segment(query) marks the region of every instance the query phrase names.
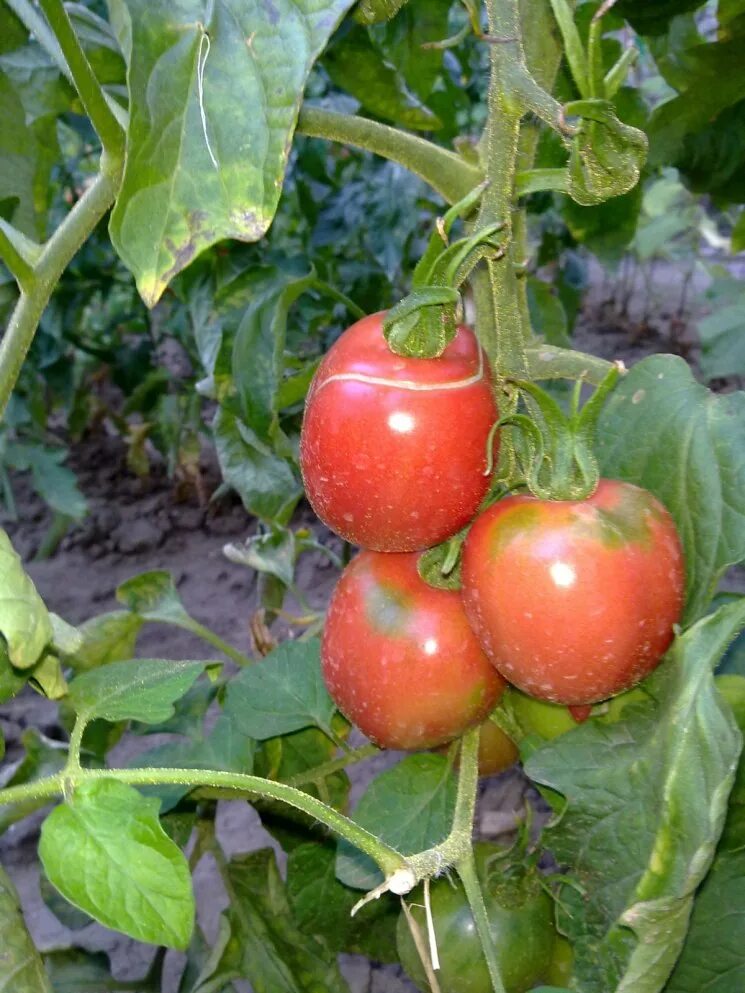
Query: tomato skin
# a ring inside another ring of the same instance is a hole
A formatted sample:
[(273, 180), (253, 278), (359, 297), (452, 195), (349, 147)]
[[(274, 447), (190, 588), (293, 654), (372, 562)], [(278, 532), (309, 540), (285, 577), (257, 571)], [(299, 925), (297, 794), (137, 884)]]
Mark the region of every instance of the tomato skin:
[[(502, 849), (490, 844), (480, 843), (474, 846), (477, 866), (506, 993), (525, 993), (547, 976), (551, 968), (556, 939), (551, 898), (534, 879), (527, 884), (519, 898), (520, 886), (511, 892), (492, 885), (486, 873), (486, 862)], [(436, 973), (442, 993), (491, 993), (493, 989), (472, 914), (460, 882), (442, 878), (430, 883), (430, 899), (441, 969)], [(403, 911), (397, 924), (397, 945), (400, 961), (406, 973), (422, 991), (430, 990)], [(427, 941), (423, 894), (420, 887), (407, 900), (410, 910)]]
[(309, 391), (300, 443), (300, 462), (307, 496), (318, 517), (340, 536), (365, 548), (393, 552), (420, 550), (442, 542), (464, 527), (473, 516), (488, 489), (487, 450), (489, 433), (498, 416), (488, 374), (488, 365), (470, 328), (462, 327), (439, 359), (400, 358), (389, 350), (382, 331), (384, 313), (376, 313), (349, 327), (331, 348), (317, 370)]
[(484, 721), (504, 689), (504, 681), (490, 663), (469, 626), (458, 592), (431, 588), (418, 576), (416, 553), (382, 553), (363, 551), (346, 567), (331, 598), (322, 640), (322, 669), (327, 688), (340, 710), (370, 739), (382, 747), (409, 750), (431, 748), (460, 736), (466, 729)]
[(582, 705), (604, 700), (638, 683), (656, 667), (673, 639), (673, 624), (679, 620), (683, 605), (685, 578), (681, 543), (670, 514), (652, 494), (629, 483), (601, 479), (596, 492), (585, 501), (544, 501), (526, 495), (507, 497), (478, 517), (465, 541), (462, 568), (464, 604), (470, 620), (491, 660), (506, 679), (535, 698), (569, 705)]

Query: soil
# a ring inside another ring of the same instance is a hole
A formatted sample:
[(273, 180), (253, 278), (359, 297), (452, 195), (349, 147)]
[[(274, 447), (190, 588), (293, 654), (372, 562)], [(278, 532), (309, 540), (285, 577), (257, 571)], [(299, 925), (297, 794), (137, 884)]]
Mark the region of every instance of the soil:
[[(188, 611), (245, 653), (252, 653), (250, 623), (257, 606), (256, 575), (225, 558), (223, 545), (244, 540), (256, 526), (230, 494), (201, 507), (195, 491), (180, 494), (161, 469), (143, 482), (127, 470), (120, 440), (102, 433), (74, 449), (72, 463), (91, 508), (88, 517), (69, 531), (49, 558), (36, 558), (52, 524), (50, 515), (22, 478), (14, 480), (20, 519), (2, 521), (48, 606), (73, 624), (117, 606), (114, 595), (117, 584), (136, 574), (154, 568), (170, 570)], [(0, 859), (19, 888), (30, 931), (41, 949), (75, 944), (109, 953), (116, 978), (132, 980), (145, 973), (153, 950), (93, 924), (73, 933), (59, 922), (41, 899), (36, 848), (43, 812), (23, 821), (0, 836)], [(675, 326), (673, 314), (642, 325), (640, 315), (624, 315), (596, 293), (577, 332), (576, 347), (610, 358), (621, 358), (628, 364), (653, 351), (678, 350), (695, 359), (695, 341)], [(503, 838), (510, 833), (527, 799), (537, 800), (518, 767), (483, 784), (477, 829), (484, 837)], [(32, 726), (54, 740), (62, 737), (55, 705), (27, 690), (0, 710), (0, 724), (8, 747), (3, 769), (11, 769), (22, 754), (21, 733)], [(229, 854), (274, 844), (246, 802), (221, 803), (218, 818), (219, 837)], [(180, 628), (155, 624), (144, 627), (137, 649), (142, 657), (201, 658), (213, 656), (214, 650)], [(342, 968), (354, 993), (412, 993), (414, 988), (397, 968), (377, 966), (358, 956), (342, 956)], [(219, 915), (227, 902), (214, 866), (204, 858), (194, 873), (200, 921), (209, 940), (215, 939)], [(313, 608), (324, 608), (337, 574), (321, 553), (309, 553), (300, 561), (298, 583)], [(373, 774), (399, 757), (382, 755), (351, 770), (354, 803)], [(181, 955), (168, 953), (164, 993), (175, 993), (183, 961)], [(335, 547), (337, 541), (302, 507), (294, 523), (310, 527), (320, 541)], [(126, 763), (143, 746), (140, 738), (129, 739), (111, 754), (116, 765)], [(216, 466), (205, 452), (203, 470), (203, 489), (212, 494), (218, 485)]]

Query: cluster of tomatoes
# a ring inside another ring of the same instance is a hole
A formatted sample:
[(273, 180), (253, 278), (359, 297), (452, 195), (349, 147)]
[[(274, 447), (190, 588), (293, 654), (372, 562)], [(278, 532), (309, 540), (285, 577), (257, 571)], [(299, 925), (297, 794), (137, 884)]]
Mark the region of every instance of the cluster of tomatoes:
[[(301, 441), (301, 465), (308, 498), (320, 518), (339, 535), (364, 549), (343, 572), (330, 603), (322, 645), (323, 676), (337, 707), (373, 741), (386, 748), (429, 749), (452, 740), (486, 719), (509, 682), (536, 699), (579, 708), (614, 696), (643, 679), (658, 664), (669, 645), (684, 602), (684, 566), (679, 538), (669, 513), (652, 494), (629, 483), (601, 479), (596, 491), (583, 501), (540, 500), (528, 494), (508, 496), (478, 513), (490, 485), (488, 470), (498, 450), (497, 413), (488, 365), (472, 331), (463, 326), (439, 359), (405, 358), (390, 352), (382, 332), (384, 314), (374, 314), (349, 327), (323, 359), (309, 391)], [(461, 591), (434, 588), (421, 579), (417, 566), (421, 552), (460, 532), (472, 521), (463, 547)]]

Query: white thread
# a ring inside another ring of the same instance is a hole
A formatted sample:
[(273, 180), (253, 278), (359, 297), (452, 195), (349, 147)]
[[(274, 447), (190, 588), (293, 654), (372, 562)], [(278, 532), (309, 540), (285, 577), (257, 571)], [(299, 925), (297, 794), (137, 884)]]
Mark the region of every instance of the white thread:
[[(200, 25), (202, 33), (198, 52), (197, 73), (198, 101), (204, 137), (207, 149), (215, 169), (219, 168), (218, 162), (213, 152), (210, 142), (207, 129), (207, 123), (204, 102), (204, 72), (207, 59), (210, 51), (211, 43), (209, 36), (205, 29)], [(204, 44), (206, 40), (206, 47)]]
[(424, 883), (425, 914), (431, 961), (432, 967), (434, 971), (440, 970), (440, 963), (430, 899), (430, 879), (426, 877)]

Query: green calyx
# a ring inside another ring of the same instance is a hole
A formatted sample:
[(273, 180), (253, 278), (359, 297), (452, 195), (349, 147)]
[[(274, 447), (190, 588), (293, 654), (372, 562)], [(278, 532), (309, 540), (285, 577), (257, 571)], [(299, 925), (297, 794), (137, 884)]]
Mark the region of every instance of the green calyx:
[(412, 292), (389, 311), (382, 330), (393, 353), (408, 357), (429, 358), (439, 357), (455, 336), (458, 324), (462, 319), (462, 305), (459, 290), (478, 261), (485, 256), (497, 257), (504, 252), (504, 245), (495, 238), (503, 224), (490, 224), (471, 235), (449, 243), (449, 233), (455, 221), (471, 212), (478, 203), (487, 184), (481, 184), (455, 205), (439, 220), (428, 245), (413, 274)]
[(460, 555), (462, 547), (469, 529), (465, 529), (444, 542), (425, 551), (419, 558), (417, 565), (419, 575), (427, 584), (435, 588), (456, 591), (461, 589), (460, 564)]
[(588, 401), (580, 408), (579, 400), (583, 379), (577, 381), (573, 393), (569, 414), (565, 412), (552, 396), (533, 382), (516, 381), (529, 413), (518, 412), (502, 419), (499, 426), (518, 428), (522, 435), (522, 444), (515, 447), (515, 460), (524, 481), (531, 493), (539, 499), (552, 500), (584, 500), (595, 491), (599, 480), (599, 468), (593, 452), (596, 425), (604, 402), (625, 370), (623, 363), (615, 363)]

